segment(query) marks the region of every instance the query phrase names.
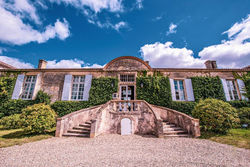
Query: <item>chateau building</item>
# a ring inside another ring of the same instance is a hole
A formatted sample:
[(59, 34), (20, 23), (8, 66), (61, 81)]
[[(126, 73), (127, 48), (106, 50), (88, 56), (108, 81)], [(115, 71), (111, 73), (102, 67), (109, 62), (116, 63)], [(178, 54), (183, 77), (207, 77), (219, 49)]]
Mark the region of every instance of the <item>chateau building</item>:
[(206, 68), (152, 68), (147, 61), (144, 61), (136, 57), (128, 56), (116, 58), (108, 63), (102, 68), (72, 68), (50, 69), (46, 68), (46, 61), (40, 59), (38, 69), (15, 69), (10, 66), (0, 63), (0, 72), (13, 71), (17, 71), (20, 73), (17, 78), (14, 90), (12, 95), (12, 99), (16, 99), (31, 100), (35, 98), (38, 91), (42, 90), (50, 95), (52, 102), (59, 101), (88, 101), (93, 79), (103, 77), (111, 77), (118, 78), (118, 84), (117, 91), (112, 94), (113, 99), (104, 104), (83, 109), (58, 118), (56, 136), (87, 136), (94, 137), (100, 134), (105, 133), (132, 134), (153, 134), (159, 137), (166, 136), (190, 136), (197, 137), (200, 135), (199, 126), (199, 120), (193, 118), (180, 112), (167, 108), (150, 104), (143, 100), (138, 99), (136, 90), (138, 86), (144, 87), (136, 83), (137, 77), (141, 72), (146, 71), (148, 75), (154, 75), (156, 72), (169, 78), (172, 101), (193, 101), (195, 100), (191, 78), (199, 76), (219, 77), (223, 87), (225, 98), (227, 101), (240, 100), (248, 100), (244, 96), (244, 82), (234, 77), (233, 73), (237, 72), (241, 73), (250, 72), (250, 68), (236, 69), (218, 69), (215, 61), (205, 61)]

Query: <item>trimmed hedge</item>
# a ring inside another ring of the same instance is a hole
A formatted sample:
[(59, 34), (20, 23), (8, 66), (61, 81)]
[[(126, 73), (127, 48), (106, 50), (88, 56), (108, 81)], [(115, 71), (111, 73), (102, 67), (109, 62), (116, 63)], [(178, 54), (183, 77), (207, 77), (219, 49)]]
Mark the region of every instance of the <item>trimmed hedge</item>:
[(238, 115), (240, 119), (240, 123), (241, 125), (246, 124), (248, 125), (248, 128), (250, 128), (250, 107), (243, 107), (239, 109), (238, 110)]
[(196, 105), (198, 103), (194, 102), (185, 102), (173, 101), (171, 104), (171, 106), (169, 108), (173, 109), (186, 114), (190, 116), (192, 116), (192, 111)]
[(171, 106), (171, 101), (172, 103), (170, 84), (169, 79), (168, 77), (156, 76), (148, 76), (144, 77), (137, 77), (136, 82), (136, 89), (137, 99), (142, 100), (144, 100), (151, 104), (167, 107)]
[(0, 119), (0, 126), (1, 124), (4, 128), (11, 129), (16, 129), (21, 127), (20, 122), (20, 114), (15, 114), (13, 115), (7, 116)]
[(106, 78), (102, 77), (100, 78), (94, 78), (92, 81), (91, 89), (90, 90), (89, 100), (87, 101), (56, 101), (55, 103), (51, 104), (51, 108), (57, 113), (57, 115), (61, 117), (72, 112), (85, 108), (89, 108), (88, 107), (106, 103), (107, 101), (112, 100), (112, 94), (117, 92), (118, 84), (118, 79), (116, 78)]
[(195, 101), (199, 101), (201, 99), (213, 98), (225, 101), (225, 97), (223, 87), (220, 79), (217, 75), (217, 77), (193, 77), (191, 78), (192, 82), (194, 95), (195, 99)]
[(229, 104), (233, 107), (234, 107), (238, 109), (244, 107), (250, 107), (250, 102), (248, 101), (228, 101)]

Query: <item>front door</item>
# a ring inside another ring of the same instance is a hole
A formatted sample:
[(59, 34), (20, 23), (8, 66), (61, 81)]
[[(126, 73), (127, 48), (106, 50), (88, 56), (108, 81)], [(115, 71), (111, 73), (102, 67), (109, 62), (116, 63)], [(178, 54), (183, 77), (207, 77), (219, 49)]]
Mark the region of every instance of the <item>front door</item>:
[(134, 97), (135, 95), (134, 90), (135, 90), (133, 85), (124, 85), (120, 86), (120, 88), (121, 92), (120, 90), (121, 97), (120, 95), (121, 99), (122, 100), (132, 100), (136, 99)]
[(123, 118), (121, 121), (121, 135), (128, 135), (132, 134), (132, 121), (128, 118)]

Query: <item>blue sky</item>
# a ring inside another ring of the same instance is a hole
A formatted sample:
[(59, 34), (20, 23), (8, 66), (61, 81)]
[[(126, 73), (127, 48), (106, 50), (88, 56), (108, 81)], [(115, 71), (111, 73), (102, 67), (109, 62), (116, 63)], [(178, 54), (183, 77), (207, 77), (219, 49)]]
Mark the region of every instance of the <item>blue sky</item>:
[(47, 59), (49, 68), (66, 67), (100, 67), (117, 57), (126, 55), (135, 56), (150, 61), (150, 65), (154, 67), (204, 67), (203, 62), (208, 59), (217, 60), (219, 68), (239, 68), (250, 65), (250, 0), (210, 0), (208, 1), (198, 0), (83, 0), (0, 0), (0, 60), (20, 68), (36, 68), (39, 59)]

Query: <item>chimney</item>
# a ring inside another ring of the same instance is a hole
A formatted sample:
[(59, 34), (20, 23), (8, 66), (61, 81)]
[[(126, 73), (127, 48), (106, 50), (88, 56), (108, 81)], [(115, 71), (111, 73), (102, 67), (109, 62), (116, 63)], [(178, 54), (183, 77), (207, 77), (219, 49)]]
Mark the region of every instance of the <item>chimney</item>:
[(45, 69), (47, 65), (47, 61), (41, 59), (42, 60), (39, 60), (38, 70), (39, 69)]
[(148, 64), (149, 64), (149, 61), (144, 61)]
[(207, 69), (217, 69), (217, 65), (216, 61), (212, 60), (207, 60), (205, 63)]

